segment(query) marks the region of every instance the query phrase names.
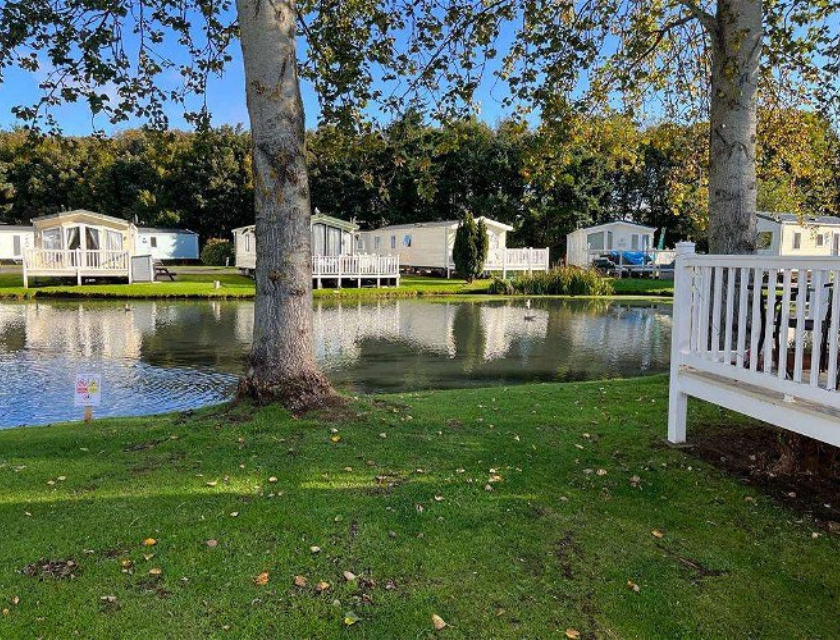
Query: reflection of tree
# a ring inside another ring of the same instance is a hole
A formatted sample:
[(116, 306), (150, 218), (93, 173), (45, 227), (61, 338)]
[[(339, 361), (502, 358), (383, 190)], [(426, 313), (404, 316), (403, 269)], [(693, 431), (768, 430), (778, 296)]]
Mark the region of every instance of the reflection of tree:
[(474, 302), (466, 302), (458, 305), (453, 324), (453, 328), (456, 356), (462, 363), (464, 372), (468, 374), (485, 362), (486, 338), (485, 329), (482, 319), (481, 306)]

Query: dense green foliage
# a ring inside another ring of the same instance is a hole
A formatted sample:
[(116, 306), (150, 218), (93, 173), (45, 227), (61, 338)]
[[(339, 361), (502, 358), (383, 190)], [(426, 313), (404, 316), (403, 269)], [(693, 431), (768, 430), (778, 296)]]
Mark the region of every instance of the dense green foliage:
[(235, 256), (233, 243), (229, 240), (217, 238), (209, 238), (201, 252), (201, 261), (204, 265), (211, 266), (229, 266), (233, 265)]
[[(446, 638), (561, 638), (569, 627), (585, 638), (749, 638), (836, 637), (840, 539), (827, 533), (812, 538), (813, 518), (796, 514), (779, 502), (780, 491), (767, 496), (694, 456), (693, 450), (662, 447), (667, 419), (667, 380), (659, 377), (630, 381), (532, 385), (410, 394), (353, 400), (346, 410), (293, 418), (276, 406), (257, 409), (244, 405), (173, 416), (96, 420), (92, 426), (70, 425), (0, 431), (0, 520), (3, 524), (0, 584), (0, 637), (15, 638), (36, 634), (51, 638), (208, 637), (432, 638), (432, 614), (447, 621)], [(753, 423), (710, 406), (691, 405), (689, 438), (723, 421), (729, 434)], [(30, 577), (20, 570), (41, 559), (76, 561), (76, 580)], [(361, 619), (348, 630), (342, 620), (349, 610)], [(304, 588), (292, 585), (297, 574), (308, 578)], [(268, 573), (266, 585), (254, 584), (263, 571)]]
[(486, 238), (486, 228), (482, 225), (481, 231), (471, 212), (467, 212), (464, 216), (457, 228), (454, 241), (453, 252), (453, 257), (456, 273), (470, 282), (481, 273), (486, 255), (486, 250), (482, 257), (480, 250), (486, 246), (479, 234), (483, 232)]
[(510, 280), (494, 279), (490, 286), (490, 293), (507, 295), (518, 294), (535, 295), (608, 296), (613, 294), (613, 288), (609, 280), (603, 277), (594, 269), (581, 269), (576, 267), (560, 266), (546, 272), (522, 273)]
[[(326, 125), (308, 135), (308, 161), (313, 205), (326, 213), (356, 220), (363, 227), (461, 218), (466, 211), (514, 225), (507, 246), (550, 246), (552, 263), (563, 258), (566, 234), (579, 226), (622, 217), (665, 230), (668, 246), (685, 237), (701, 241), (706, 224), (708, 127), (667, 124), (642, 129), (625, 118), (582, 118), (559, 125), (530, 127), (508, 120), (493, 128), (475, 121), (462, 121), (443, 128), (426, 126), (417, 114), (409, 114), (384, 128), (352, 135)], [(249, 134), (225, 127), (196, 134), (131, 130), (112, 138), (30, 138), (22, 131), (0, 133), (0, 222), (26, 223), (31, 217), (68, 208), (86, 208), (153, 226), (183, 226), (198, 232), (202, 238), (230, 238), (230, 229), (254, 223)], [(759, 205), (766, 210), (840, 214), (840, 146), (835, 130), (815, 114), (788, 110), (763, 112), (759, 127)]]

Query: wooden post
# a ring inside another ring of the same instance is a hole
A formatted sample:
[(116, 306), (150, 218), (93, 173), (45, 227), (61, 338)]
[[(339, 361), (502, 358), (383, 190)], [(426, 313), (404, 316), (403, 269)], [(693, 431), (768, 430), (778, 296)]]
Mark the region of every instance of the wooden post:
[(688, 397), (681, 389), (679, 378), (682, 354), (690, 349), (692, 308), (692, 280), (686, 262), (687, 258), (695, 253), (695, 245), (691, 242), (680, 242), (676, 246), (671, 358), (670, 372), (668, 429), (668, 441), (674, 444), (684, 443), (686, 439), (686, 429)]
[(91, 424), (93, 419), (93, 412), (91, 406), (84, 406), (84, 422), (87, 424)]

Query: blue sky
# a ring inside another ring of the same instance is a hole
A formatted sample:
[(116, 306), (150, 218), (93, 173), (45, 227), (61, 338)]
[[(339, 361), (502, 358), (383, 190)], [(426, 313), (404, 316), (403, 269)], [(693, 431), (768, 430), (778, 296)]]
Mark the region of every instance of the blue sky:
[[(233, 57), (223, 76), (211, 78), (206, 97), (213, 124), (248, 125), (243, 65), (238, 41), (234, 41), (229, 50)], [(5, 70), (5, 81), (0, 86), (0, 129), (8, 129), (19, 123), (10, 110), (15, 106), (35, 104), (39, 95), (38, 83), (44, 76), (13, 68)], [(142, 124), (141, 120), (111, 125), (106, 118), (100, 116), (94, 122), (85, 103), (63, 105), (52, 110), (63, 132), (69, 135), (85, 135), (99, 129), (108, 134)], [(501, 97), (505, 91), (490, 76), (476, 94), (481, 106), (481, 118), (492, 124), (508, 115), (501, 106)], [(310, 85), (303, 83), (302, 88), (307, 128), (314, 128), (318, 123), (319, 107), (317, 96)], [(175, 104), (166, 106), (171, 128), (186, 129), (191, 128), (183, 117), (183, 106)], [(172, 46), (164, 51), (177, 59), (179, 51)], [(193, 106), (200, 105), (200, 97), (193, 98)]]

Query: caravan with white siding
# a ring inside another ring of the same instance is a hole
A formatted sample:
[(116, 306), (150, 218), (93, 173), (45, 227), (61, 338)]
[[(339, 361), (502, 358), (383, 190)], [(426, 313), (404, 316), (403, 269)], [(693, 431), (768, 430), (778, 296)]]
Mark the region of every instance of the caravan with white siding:
[(199, 237), (197, 233), (187, 230), (168, 228), (138, 227), (136, 236), (135, 255), (151, 255), (155, 260), (172, 261), (193, 261), (199, 259)]
[[(399, 256), (401, 265), (415, 270), (438, 270), (448, 275), (455, 270), (452, 254), (459, 220), (393, 225), (369, 231), (362, 231), (357, 234), (356, 247), (358, 251), (380, 252)], [(507, 249), (507, 233), (513, 230), (511, 226), (491, 219), (482, 217), (487, 230), (489, 245), (488, 256), (484, 266), (487, 271), (502, 271), (505, 277), (508, 271), (546, 271), (549, 267), (548, 249)]]
[(8, 261), (21, 262), (25, 250), (34, 246), (34, 228), (31, 226), (23, 226), (0, 224), (0, 262)]
[[(377, 253), (363, 253), (355, 250), (354, 235), (358, 229), (358, 224), (323, 214), (317, 212), (311, 216), (311, 238), (313, 283), (318, 288), (333, 284), (339, 288), (349, 283), (360, 287), (364, 285), (399, 285), (399, 258), (395, 256), (382, 256)], [(244, 274), (253, 275), (256, 268), (256, 237), (254, 224), (233, 230), (236, 267)]]
[(591, 265), (594, 258), (604, 253), (613, 252), (647, 252), (654, 248), (654, 236), (655, 228), (623, 220), (619, 220), (579, 229), (567, 235), (566, 261), (569, 266), (587, 267)]
[(774, 213), (758, 212), (757, 219), (756, 253), (760, 255), (785, 257), (790, 256), (840, 256), (840, 217), (830, 216), (800, 216), (790, 213)]

